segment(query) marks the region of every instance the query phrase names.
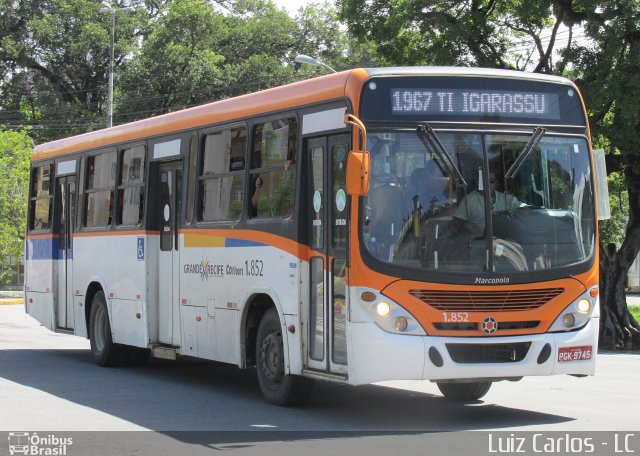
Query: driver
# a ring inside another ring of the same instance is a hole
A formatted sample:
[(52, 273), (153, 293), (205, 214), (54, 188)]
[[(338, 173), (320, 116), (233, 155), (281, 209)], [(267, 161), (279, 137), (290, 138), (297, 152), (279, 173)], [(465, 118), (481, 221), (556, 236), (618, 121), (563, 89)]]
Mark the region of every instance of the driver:
[[(460, 203), (453, 216), (454, 226), (462, 231), (469, 232), (472, 237), (483, 237), (485, 228), (485, 190), (478, 190), (470, 193), (465, 196)], [(496, 190), (499, 185), (499, 183), (494, 172), (491, 172), (489, 182), (491, 198), (491, 212), (510, 211), (527, 205), (520, 201), (513, 195)]]

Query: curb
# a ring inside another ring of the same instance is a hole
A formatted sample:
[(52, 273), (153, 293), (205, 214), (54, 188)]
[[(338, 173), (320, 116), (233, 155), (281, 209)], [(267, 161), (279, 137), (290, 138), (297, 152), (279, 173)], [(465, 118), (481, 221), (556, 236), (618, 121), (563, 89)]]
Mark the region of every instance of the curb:
[(0, 306), (3, 305), (15, 305), (24, 304), (24, 300), (22, 299), (0, 299)]

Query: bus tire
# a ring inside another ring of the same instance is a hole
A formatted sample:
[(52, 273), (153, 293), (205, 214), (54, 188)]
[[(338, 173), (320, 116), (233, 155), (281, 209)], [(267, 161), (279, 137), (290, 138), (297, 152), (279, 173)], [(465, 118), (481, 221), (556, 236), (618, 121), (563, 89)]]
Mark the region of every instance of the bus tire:
[(300, 405), (307, 401), (312, 391), (313, 385), (313, 380), (293, 375), (285, 375), (285, 365), (282, 329), (277, 311), (272, 308), (265, 313), (260, 322), (257, 334), (256, 353), (256, 362), (258, 383), (266, 401), (277, 406)]
[(490, 389), (492, 382), (482, 382), (460, 383), (448, 383), (438, 382), (437, 385), (439, 389), (447, 400), (462, 402), (468, 402), (477, 400), (484, 396)]
[(118, 344), (113, 343), (109, 319), (108, 311), (104, 294), (102, 291), (98, 291), (93, 298), (90, 315), (90, 331), (89, 329), (91, 351), (96, 364), (103, 367), (110, 367), (122, 365), (126, 359), (126, 348)]

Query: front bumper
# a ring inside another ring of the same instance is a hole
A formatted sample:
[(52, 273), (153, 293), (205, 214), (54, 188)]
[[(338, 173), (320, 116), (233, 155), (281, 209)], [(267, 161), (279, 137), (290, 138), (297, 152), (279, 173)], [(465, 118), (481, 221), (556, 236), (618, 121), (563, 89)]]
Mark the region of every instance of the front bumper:
[[(501, 337), (456, 338), (452, 337), (412, 336), (391, 334), (383, 331), (372, 322), (350, 323), (349, 332), (349, 383), (356, 385), (389, 380), (438, 380), (461, 379), (498, 379), (562, 374), (583, 375), (593, 375), (595, 371), (599, 318), (591, 318), (583, 328), (577, 331)], [(465, 344), (476, 345), (529, 346), (520, 359), (501, 362), (462, 362), (454, 360), (447, 344)], [(558, 351), (561, 347), (592, 346), (591, 359), (559, 362)], [(434, 363), (433, 356), (429, 356), (429, 351), (438, 350), (442, 363)], [(543, 362), (541, 353), (548, 344), (551, 353)]]

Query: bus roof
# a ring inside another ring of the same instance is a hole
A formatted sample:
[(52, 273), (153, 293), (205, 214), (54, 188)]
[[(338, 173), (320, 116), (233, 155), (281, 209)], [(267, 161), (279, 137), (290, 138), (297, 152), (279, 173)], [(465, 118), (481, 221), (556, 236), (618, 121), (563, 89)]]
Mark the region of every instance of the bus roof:
[(361, 84), (369, 77), (365, 69), (355, 69), (323, 76), (232, 98), (214, 102), (175, 112), (91, 132), (42, 144), (35, 147), (32, 156), (33, 161), (45, 160), (81, 151), (94, 149), (164, 134), (169, 134), (217, 123), (227, 122), (263, 113), (288, 109), (307, 104), (349, 96), (353, 99), (358, 100)]
[(514, 71), (477, 68), (451, 67), (389, 67), (383, 68), (352, 69), (232, 98), (214, 102), (179, 111), (58, 140), (36, 146), (32, 155), (32, 161), (45, 160), (77, 152), (115, 145), (121, 143), (165, 134), (169, 134), (218, 123), (228, 122), (263, 113), (294, 108), (308, 104), (345, 97), (349, 97), (357, 108), (362, 84), (370, 77), (385, 76), (469, 76), (524, 79), (554, 83), (572, 84), (569, 80), (559, 77)]
[(470, 67), (418, 66), (414, 67), (401, 67), (371, 68), (365, 69), (370, 77), (381, 76), (439, 76), (454, 77), (458, 76), (509, 79), (527, 80), (551, 83), (573, 85), (573, 82), (568, 79), (562, 77), (550, 75), (535, 73), (510, 70)]

